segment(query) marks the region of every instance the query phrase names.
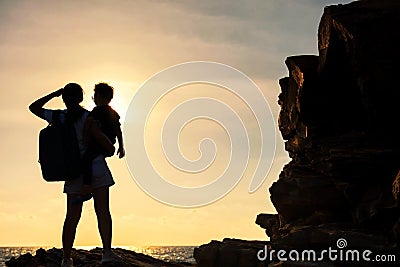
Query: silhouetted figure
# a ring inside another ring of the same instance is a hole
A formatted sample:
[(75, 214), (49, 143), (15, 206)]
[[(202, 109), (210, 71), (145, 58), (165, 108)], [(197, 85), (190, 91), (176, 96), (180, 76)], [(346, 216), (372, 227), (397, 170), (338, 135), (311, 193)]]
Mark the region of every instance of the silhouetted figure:
[(84, 142), (88, 143), (87, 149), (82, 158), (82, 172), (85, 185), (91, 185), (92, 171), (92, 161), (101, 154), (107, 157), (113, 155), (109, 151), (105, 150), (102, 146), (90, 139), (89, 130), (93, 123), (96, 123), (102, 132), (108, 139), (113, 146), (118, 139), (119, 146), (117, 153), (119, 158), (123, 158), (125, 154), (123, 143), (123, 139), (119, 121), (120, 117), (118, 113), (111, 108), (109, 104), (113, 97), (114, 89), (106, 83), (99, 83), (95, 85), (93, 99), (96, 105), (90, 113), (87, 119), (84, 130)]
[[(112, 226), (112, 220), (109, 208), (109, 187), (115, 183), (105, 160), (104, 156), (101, 155), (92, 162), (93, 181), (90, 190), (93, 195), (95, 210), (98, 222), (98, 227), (103, 245), (103, 253), (102, 262), (121, 261), (111, 250)], [(53, 98), (61, 96), (67, 108), (58, 117), (60, 123), (65, 123), (67, 120), (73, 124), (78, 142), (81, 157), (85, 152), (86, 147), (83, 141), (83, 129), (89, 112), (79, 105), (83, 100), (83, 91), (80, 85), (73, 83), (69, 83), (65, 87), (36, 100), (29, 107), (30, 111), (37, 116), (51, 123), (54, 110), (44, 109), (43, 106)], [(83, 188), (83, 176), (78, 176), (80, 177), (64, 182), (64, 191), (67, 195), (67, 210), (62, 232), (63, 254), (62, 267), (73, 267), (71, 252), (76, 233), (76, 229), (81, 216), (83, 202), (79, 201), (75, 204), (74, 203), (81, 195)], [(90, 137), (98, 143), (104, 145), (104, 149), (110, 153), (114, 153), (114, 147), (103, 140), (104, 136), (95, 123), (90, 130)]]

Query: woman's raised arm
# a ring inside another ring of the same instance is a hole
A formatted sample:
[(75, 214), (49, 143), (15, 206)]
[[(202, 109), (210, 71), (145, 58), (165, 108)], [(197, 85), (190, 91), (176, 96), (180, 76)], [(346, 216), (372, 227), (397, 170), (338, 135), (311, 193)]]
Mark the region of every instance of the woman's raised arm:
[(33, 114), (43, 119), (44, 119), (44, 110), (43, 106), (49, 101), (52, 99), (52, 98), (61, 96), (63, 91), (63, 88), (62, 88), (47, 95), (38, 99), (31, 104), (30, 103), (29, 109)]

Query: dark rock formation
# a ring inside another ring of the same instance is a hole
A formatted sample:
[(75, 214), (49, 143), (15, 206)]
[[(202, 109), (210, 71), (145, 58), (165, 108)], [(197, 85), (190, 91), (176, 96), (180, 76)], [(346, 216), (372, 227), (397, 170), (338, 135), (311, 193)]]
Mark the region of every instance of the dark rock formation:
[[(349, 248), (368, 249), (377, 254), (397, 254), (397, 267), (400, 261), (398, 250), (400, 233), (399, 213), (400, 177), (393, 183), (400, 167), (400, 141), (398, 127), (400, 90), (397, 79), (397, 65), (400, 59), (399, 46), (396, 40), (400, 40), (400, 0), (362, 0), (348, 4), (326, 7), (319, 26), (318, 37), (319, 56), (300, 56), (288, 57), (286, 61), (290, 76), (280, 80), (281, 92), (279, 99), (281, 110), (279, 117), (279, 128), (285, 141), (285, 147), (293, 161), (284, 167), (277, 182), (270, 187), (271, 199), (279, 215), (259, 214), (257, 221), (271, 239), (271, 247), (277, 249), (325, 249), (336, 246), (336, 241), (341, 238), (346, 239)], [(367, 263), (352, 263), (337, 266), (368, 266)], [(281, 266), (304, 266), (292, 262)]]
[[(96, 248), (90, 251), (82, 250), (77, 250), (73, 249), (72, 254), (72, 259), (73, 257), (75, 267), (94, 267), (98, 266), (123, 267), (157, 267), (155, 266), (164, 267), (176, 267), (193, 266), (191, 263), (171, 263), (162, 261), (143, 254), (118, 248), (112, 250), (123, 259), (123, 262), (119, 264), (101, 264), (102, 250), (101, 248)], [(13, 258), (6, 262), (6, 266), (11, 267), (59, 267), (62, 259), (62, 250), (54, 248), (48, 250), (40, 249), (36, 251), (35, 256), (32, 256), (30, 253), (22, 255), (17, 258)]]
[(203, 245), (194, 249), (194, 255), (198, 267), (259, 267), (268, 266), (268, 261), (260, 261), (257, 257), (257, 253), (269, 244), (265, 241), (247, 241), (235, 239), (231, 239), (225, 238), (222, 242), (218, 241), (212, 241), (208, 244)]

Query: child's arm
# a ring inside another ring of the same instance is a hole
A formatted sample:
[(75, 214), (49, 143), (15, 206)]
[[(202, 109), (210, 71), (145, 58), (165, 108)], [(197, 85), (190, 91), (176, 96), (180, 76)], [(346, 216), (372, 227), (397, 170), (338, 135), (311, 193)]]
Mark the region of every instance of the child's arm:
[(118, 140), (119, 146), (117, 153), (119, 156), (119, 158), (123, 158), (125, 156), (125, 152), (123, 142), (122, 132), (120, 126), (118, 126), (117, 131), (117, 135), (116, 135)]
[(114, 155), (115, 149), (111, 142), (107, 137), (100, 129), (96, 121), (93, 121), (89, 127), (90, 137), (93, 138), (96, 143), (102, 147), (105, 151), (104, 155), (107, 157)]

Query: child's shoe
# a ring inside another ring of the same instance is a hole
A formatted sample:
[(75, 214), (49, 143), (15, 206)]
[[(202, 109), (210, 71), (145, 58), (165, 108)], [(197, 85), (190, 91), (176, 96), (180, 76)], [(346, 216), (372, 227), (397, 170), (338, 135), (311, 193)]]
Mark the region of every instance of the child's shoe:
[(107, 263), (120, 263), (122, 262), (122, 258), (111, 251), (112, 252), (104, 252), (102, 258), (101, 262), (102, 264)]

